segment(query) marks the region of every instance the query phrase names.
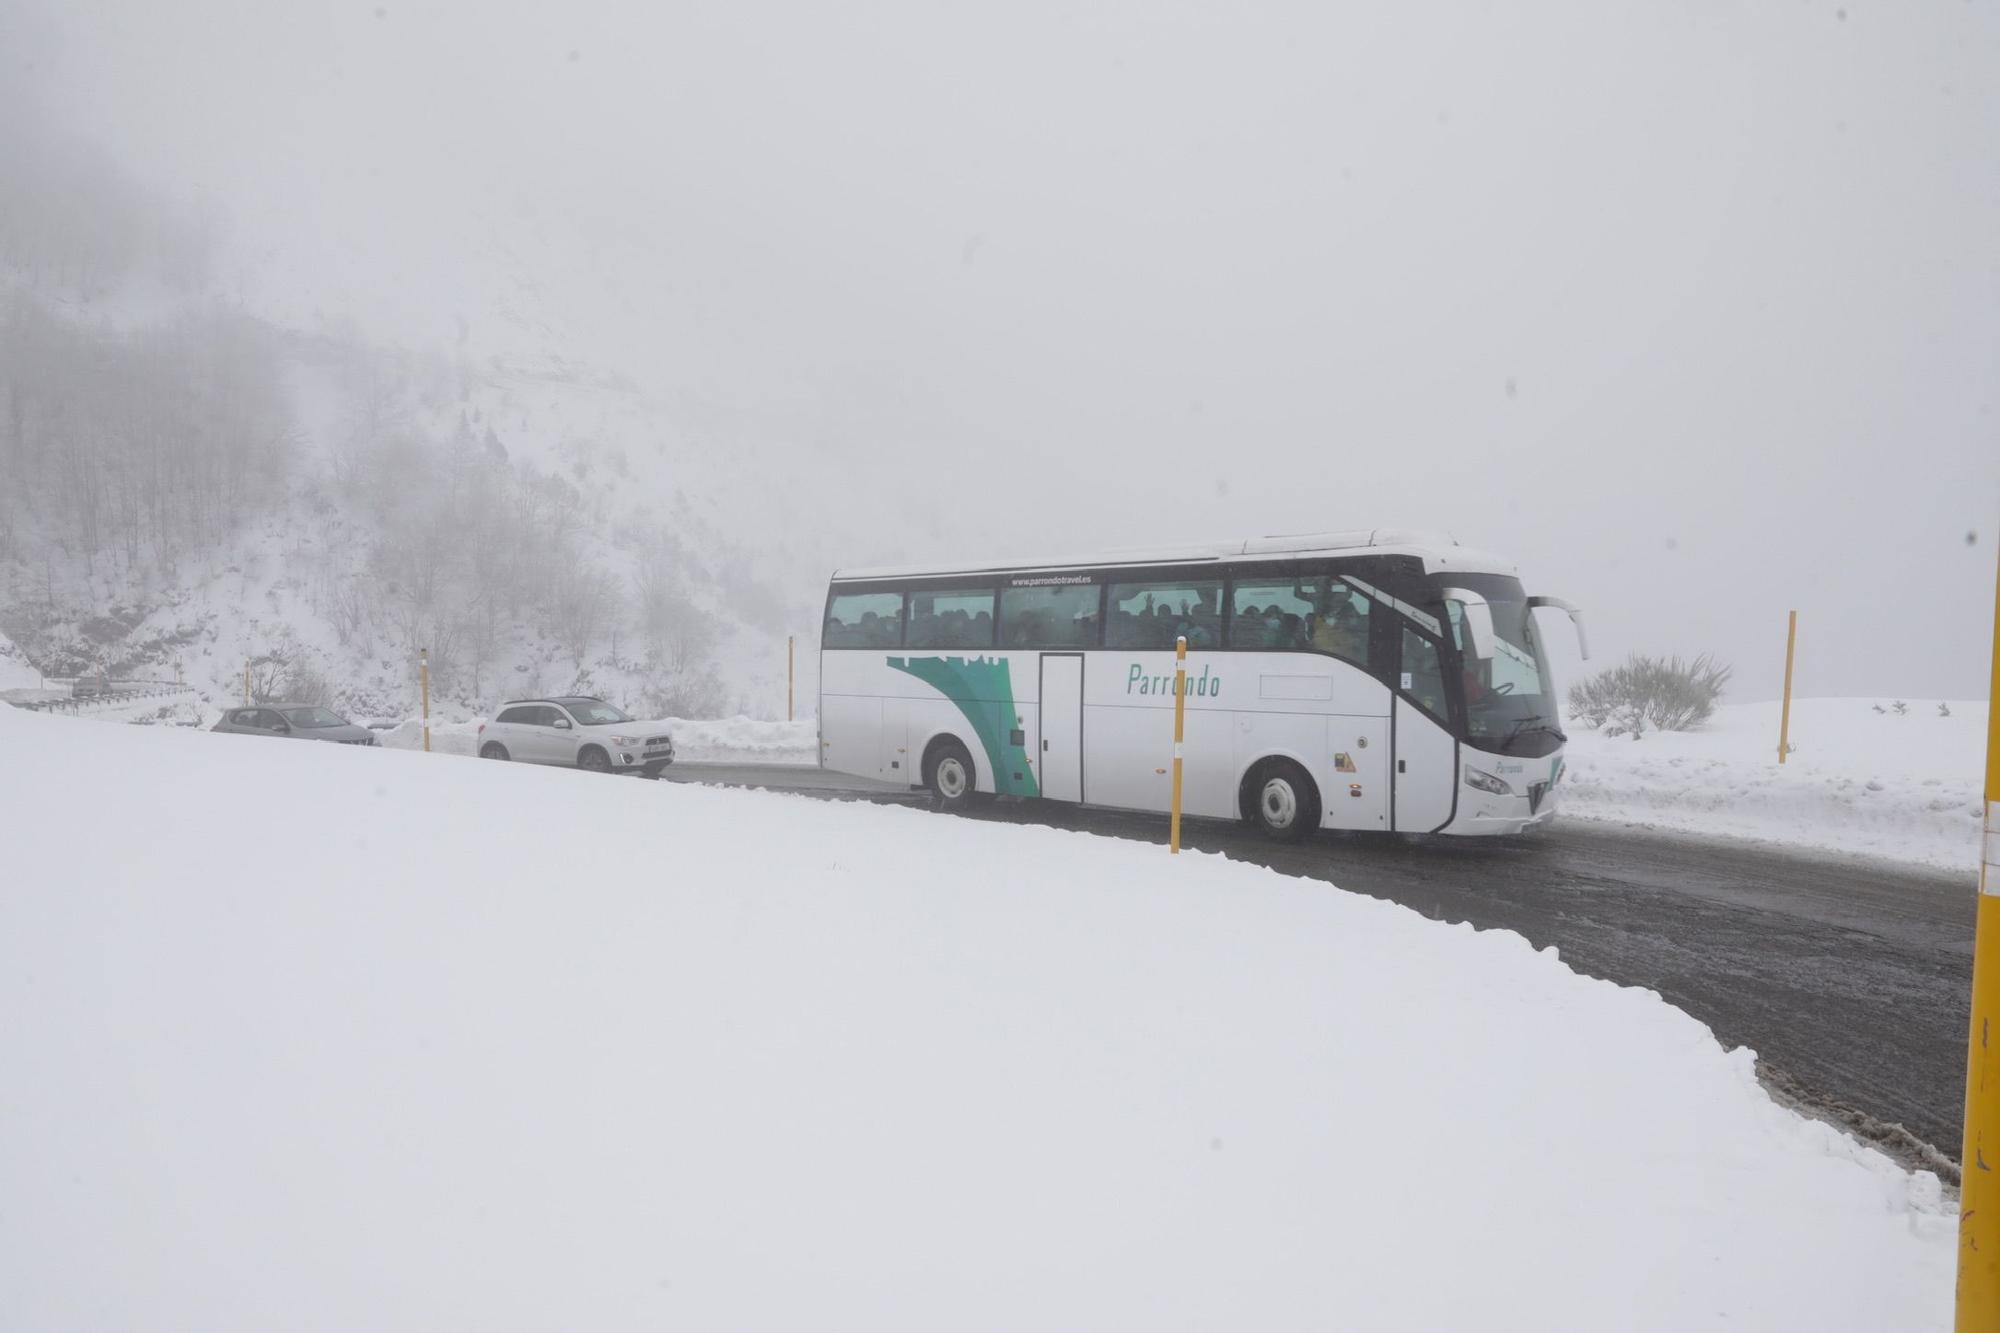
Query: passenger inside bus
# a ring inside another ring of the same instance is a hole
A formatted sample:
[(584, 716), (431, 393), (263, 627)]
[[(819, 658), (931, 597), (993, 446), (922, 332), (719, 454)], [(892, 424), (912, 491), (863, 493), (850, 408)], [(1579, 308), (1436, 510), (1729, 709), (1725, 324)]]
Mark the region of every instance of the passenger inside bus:
[(1317, 617), (1311, 633), (1311, 646), (1354, 662), (1366, 662), (1368, 654), (1368, 635), (1365, 602), (1358, 605), (1353, 595), (1340, 587), (1330, 590), (1325, 612)]

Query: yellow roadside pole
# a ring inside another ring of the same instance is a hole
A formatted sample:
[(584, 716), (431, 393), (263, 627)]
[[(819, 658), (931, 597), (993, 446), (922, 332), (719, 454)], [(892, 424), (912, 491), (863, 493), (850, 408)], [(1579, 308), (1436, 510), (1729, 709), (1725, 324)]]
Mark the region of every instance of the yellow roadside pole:
[(428, 753), (431, 749), (430, 729), (428, 724), (429, 708), (428, 649), (423, 647), (420, 651), (420, 670), (422, 699), (423, 745), (424, 751)]
[(1788, 740), (1789, 714), (1792, 691), (1793, 670), (1796, 635), (1797, 614), (1795, 610), (1789, 612), (1786, 659), (1781, 714), (1781, 728), (1778, 751), (1778, 763), (1785, 764), (1789, 749)]
[(2000, 1065), (1994, 1064), (1994, 1048), (2000, 1041), (2000, 969), (2000, 580), (1997, 576), (1992, 674), (1990, 685), (1984, 823), (1974, 954), (1963, 1147), (1956, 1323), (1957, 1333), (1992, 1333), (2000, 1328), (2000, 1184), (1994, 1173), (2000, 1170)]
[(1180, 836), (1183, 778), (1183, 751), (1185, 700), (1187, 639), (1182, 636), (1177, 638), (1176, 651), (1174, 722), (1174, 738), (1171, 781), (1170, 854), (1178, 854), (1180, 847)]
[(787, 717), (788, 722), (794, 720), (795, 663), (795, 636), (788, 636), (788, 674)]

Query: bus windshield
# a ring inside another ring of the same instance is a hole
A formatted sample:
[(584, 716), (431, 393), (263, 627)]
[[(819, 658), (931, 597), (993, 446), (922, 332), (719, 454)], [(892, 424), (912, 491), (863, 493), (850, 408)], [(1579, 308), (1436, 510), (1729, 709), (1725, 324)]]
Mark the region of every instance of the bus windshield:
[(1493, 657), (1482, 661), (1473, 654), (1459, 604), (1447, 603), (1454, 639), (1460, 650), (1468, 743), (1482, 750), (1504, 754), (1541, 754), (1560, 744), (1559, 718), (1547, 668), (1527, 599), (1517, 592), (1510, 595), (1487, 595), (1494, 631)]

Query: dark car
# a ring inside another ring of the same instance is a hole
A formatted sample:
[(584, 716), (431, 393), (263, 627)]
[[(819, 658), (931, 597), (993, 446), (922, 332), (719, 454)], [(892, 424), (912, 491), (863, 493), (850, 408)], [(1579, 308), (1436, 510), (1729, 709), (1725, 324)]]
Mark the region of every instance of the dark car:
[(288, 737), (369, 746), (378, 744), (374, 733), (349, 721), (328, 709), (315, 705), (275, 703), (229, 709), (211, 730), (251, 735)]

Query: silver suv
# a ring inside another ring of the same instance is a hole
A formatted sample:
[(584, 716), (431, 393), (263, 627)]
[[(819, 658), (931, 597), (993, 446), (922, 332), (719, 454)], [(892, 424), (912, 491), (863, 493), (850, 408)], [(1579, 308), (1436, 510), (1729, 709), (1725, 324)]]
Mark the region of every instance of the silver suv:
[(663, 724), (637, 722), (615, 706), (594, 697), (568, 696), (507, 701), (491, 722), (480, 724), (477, 749), (481, 758), (577, 767), (594, 772), (635, 772), (655, 779), (673, 759), (673, 743)]

